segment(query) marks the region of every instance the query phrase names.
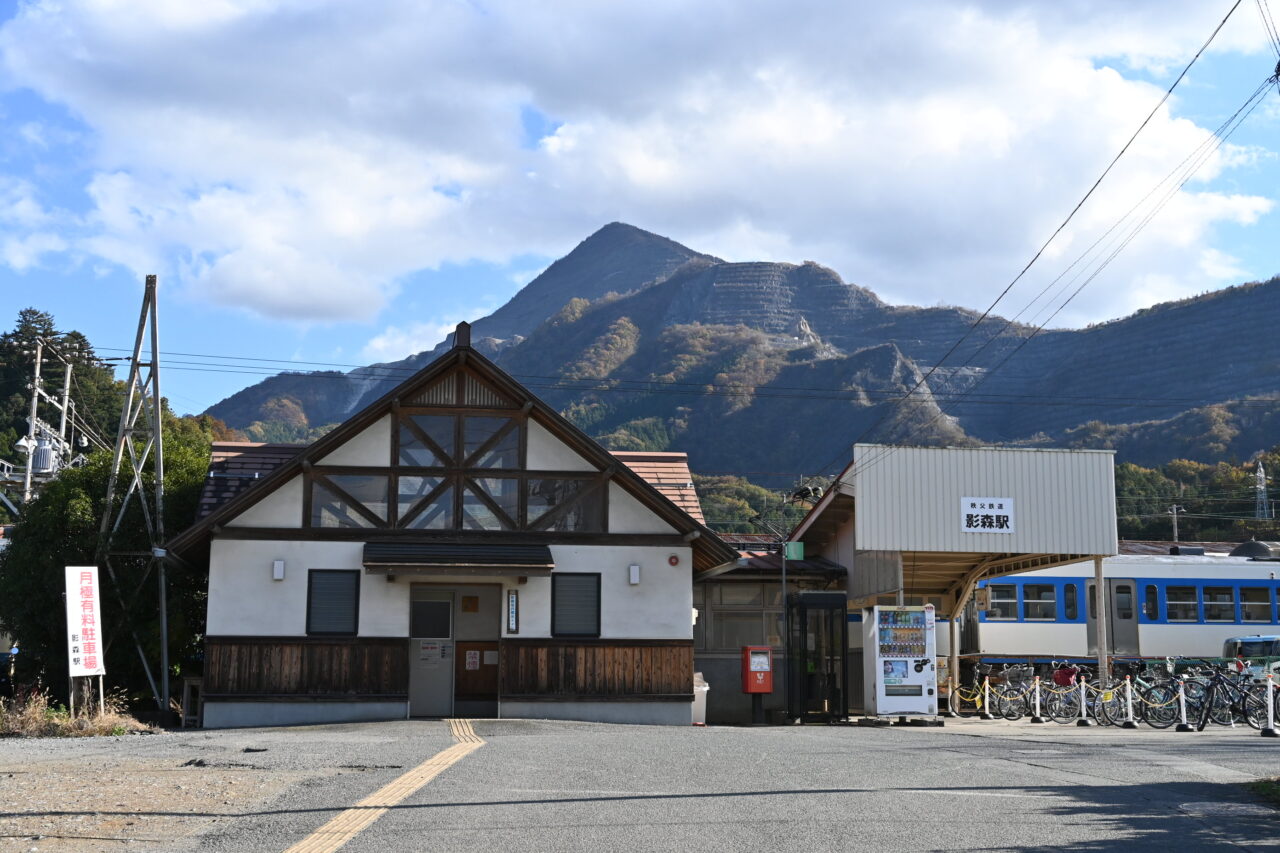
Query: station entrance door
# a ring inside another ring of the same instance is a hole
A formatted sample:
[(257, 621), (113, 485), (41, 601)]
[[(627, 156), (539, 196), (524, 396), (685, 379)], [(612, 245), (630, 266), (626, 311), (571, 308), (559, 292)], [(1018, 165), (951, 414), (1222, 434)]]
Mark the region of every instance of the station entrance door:
[(786, 647), (788, 717), (804, 722), (827, 722), (846, 719), (848, 715), (847, 679), (847, 603), (844, 593), (803, 591), (789, 595), (787, 601), (789, 630)]

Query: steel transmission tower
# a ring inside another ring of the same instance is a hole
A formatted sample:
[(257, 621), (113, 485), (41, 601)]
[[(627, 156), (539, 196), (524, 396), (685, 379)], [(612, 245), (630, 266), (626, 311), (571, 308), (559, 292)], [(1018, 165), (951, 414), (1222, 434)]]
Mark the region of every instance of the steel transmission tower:
[[(124, 619), (131, 633), (145, 672), (162, 715), (169, 710), (169, 671), (164, 519), (164, 459), (157, 303), (157, 276), (148, 275), (130, 363), (125, 402), (120, 418), (106, 500), (100, 527), (96, 560), (110, 575)], [(114, 561), (123, 558), (146, 559), (146, 569), (129, 599), (135, 599), (154, 568), (158, 576), (158, 600), (160, 620), (160, 678), (158, 684), (132, 624)], [(131, 504), (135, 499), (139, 505), (150, 548), (145, 552), (117, 550), (111, 547)], [(149, 334), (150, 359), (144, 362), (142, 349)], [(152, 471), (149, 488), (144, 472), (150, 460)]]
[(1259, 459), (1255, 473), (1255, 491), (1256, 495), (1255, 514), (1255, 519), (1266, 519), (1271, 517), (1271, 513), (1267, 493), (1266, 476), (1263, 464)]

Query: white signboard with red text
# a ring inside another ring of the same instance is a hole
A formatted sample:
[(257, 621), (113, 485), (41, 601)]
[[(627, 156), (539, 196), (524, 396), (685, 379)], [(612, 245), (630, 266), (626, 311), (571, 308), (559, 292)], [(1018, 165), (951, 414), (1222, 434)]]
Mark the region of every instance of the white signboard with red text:
[(69, 675), (73, 677), (105, 675), (105, 667), (102, 642), (101, 610), (97, 566), (65, 567)]

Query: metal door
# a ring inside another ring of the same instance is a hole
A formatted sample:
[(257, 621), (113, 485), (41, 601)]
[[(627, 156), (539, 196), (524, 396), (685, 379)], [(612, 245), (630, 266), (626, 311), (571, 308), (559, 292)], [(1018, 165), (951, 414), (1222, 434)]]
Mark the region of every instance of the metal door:
[[(1139, 655), (1137, 608), (1138, 587), (1133, 579), (1106, 579), (1107, 605), (1108, 654), (1117, 655)], [(1095, 584), (1092, 580), (1087, 585), (1087, 637), (1090, 656), (1097, 654), (1097, 608)]]
[(409, 687), (410, 715), (416, 717), (444, 717), (453, 715), (454, 696), (454, 590), (415, 586), (411, 588), (410, 605), (410, 643), (409, 656), (410, 680)]

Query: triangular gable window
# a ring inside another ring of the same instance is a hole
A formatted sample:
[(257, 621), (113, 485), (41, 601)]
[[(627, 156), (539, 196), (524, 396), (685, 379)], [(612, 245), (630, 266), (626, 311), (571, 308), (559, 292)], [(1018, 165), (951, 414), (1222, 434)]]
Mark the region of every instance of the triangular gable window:
[(308, 526), (315, 528), (391, 528), (404, 531), (524, 531), (598, 533), (607, 531), (608, 472), (530, 471), (525, 469), (530, 409), (466, 366), (459, 366), (419, 390), (406, 395), (394, 409), (392, 441), (387, 467), (319, 465), (310, 470)]
[(401, 419), (399, 426), (399, 464), (404, 466), (421, 467), (446, 467), (451, 464), (455, 453), (455, 417), (447, 415), (431, 415), (413, 414)]
[(386, 526), (388, 517), (388, 498), (389, 480), (388, 476), (370, 475), (331, 474), (327, 476), (317, 474), (312, 482), (310, 523), (312, 527), (369, 528)]

